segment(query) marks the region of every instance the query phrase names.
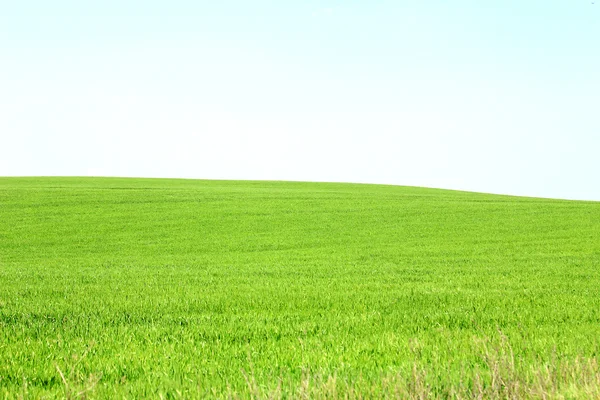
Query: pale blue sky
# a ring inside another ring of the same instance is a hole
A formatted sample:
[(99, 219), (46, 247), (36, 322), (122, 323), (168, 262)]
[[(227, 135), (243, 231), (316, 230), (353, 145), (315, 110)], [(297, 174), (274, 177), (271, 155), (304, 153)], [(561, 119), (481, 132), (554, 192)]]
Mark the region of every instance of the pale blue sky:
[(600, 4), (590, 0), (272, 1), (20, 1), (0, 4), (0, 175), (90, 175), (365, 182), (423, 186), (534, 196), (600, 200)]

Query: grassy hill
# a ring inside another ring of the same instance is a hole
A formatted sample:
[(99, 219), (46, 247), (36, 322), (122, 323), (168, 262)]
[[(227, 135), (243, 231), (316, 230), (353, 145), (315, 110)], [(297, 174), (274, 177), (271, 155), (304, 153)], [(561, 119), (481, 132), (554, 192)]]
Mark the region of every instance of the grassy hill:
[(600, 203), (514, 197), (397, 186), (312, 183), (89, 178), (0, 178), (0, 397), (140, 398), (253, 397), (470, 397), (600, 397)]

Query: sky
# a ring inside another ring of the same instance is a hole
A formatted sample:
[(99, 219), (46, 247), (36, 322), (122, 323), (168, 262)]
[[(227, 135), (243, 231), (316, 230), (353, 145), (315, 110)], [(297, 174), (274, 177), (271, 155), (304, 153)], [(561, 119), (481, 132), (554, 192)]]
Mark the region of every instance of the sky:
[(202, 1), (106, 0), (93, 2), (57, 0), (22, 0), (0, 3), (0, 176), (111, 176), (355, 182), (419, 186), (553, 198), (600, 200), (600, 0), (408, 0)]

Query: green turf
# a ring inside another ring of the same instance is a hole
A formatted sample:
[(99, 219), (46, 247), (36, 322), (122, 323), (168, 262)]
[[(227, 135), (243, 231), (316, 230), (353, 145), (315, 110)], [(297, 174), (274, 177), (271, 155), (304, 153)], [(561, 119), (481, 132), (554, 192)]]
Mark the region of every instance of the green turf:
[[(434, 397), (471, 396), (478, 392), (508, 397), (515, 381), (535, 397), (535, 390), (553, 390), (555, 395), (582, 397), (594, 390), (600, 346), (600, 203), (514, 197), (396, 186), (312, 183), (87, 178), (0, 178), (0, 397), (184, 397), (402, 397), (419, 393)], [(585, 385), (580, 378), (585, 371), (592, 382)], [(559, 377), (571, 370), (574, 377)], [(546, 385), (535, 380), (551, 379)]]

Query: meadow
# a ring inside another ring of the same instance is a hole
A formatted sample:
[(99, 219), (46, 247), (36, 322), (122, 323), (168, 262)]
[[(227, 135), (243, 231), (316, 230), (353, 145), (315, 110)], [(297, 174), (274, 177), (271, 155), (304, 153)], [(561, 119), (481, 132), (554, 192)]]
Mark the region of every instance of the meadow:
[(569, 201), (505, 196), (399, 186), (317, 183), (98, 178), (0, 178), (0, 398), (583, 398), (600, 398), (600, 202)]

